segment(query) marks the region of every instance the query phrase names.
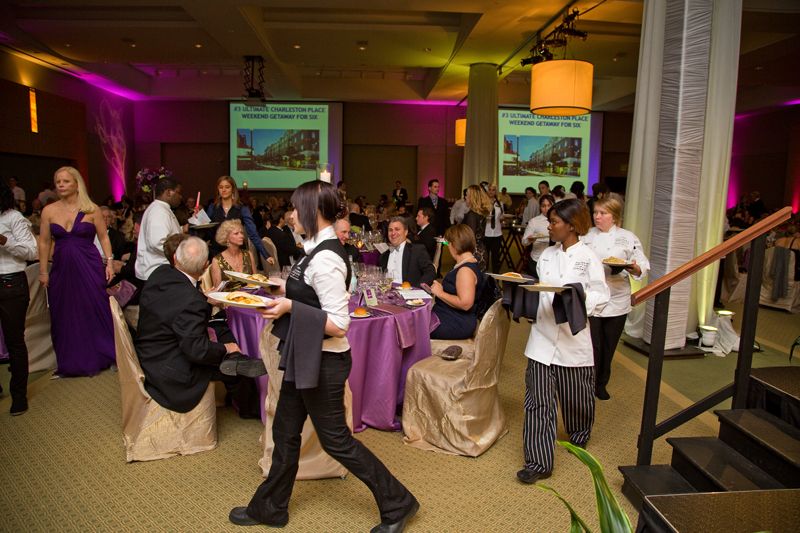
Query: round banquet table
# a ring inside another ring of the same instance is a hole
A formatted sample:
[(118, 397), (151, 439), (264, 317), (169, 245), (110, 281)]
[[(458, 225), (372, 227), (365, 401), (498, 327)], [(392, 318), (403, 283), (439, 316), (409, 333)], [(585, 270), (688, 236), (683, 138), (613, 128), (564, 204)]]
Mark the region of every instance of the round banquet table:
[(361, 252), (361, 257), (365, 265), (371, 265), (375, 266), (379, 265), (380, 256), (381, 254), (376, 249), (371, 251), (367, 251)]
[[(346, 335), (351, 347), (352, 367), (348, 380), (352, 393), (353, 424), (355, 433), (370, 427), (386, 430), (398, 430), (402, 427), (396, 415), (403, 400), (406, 374), (413, 364), (431, 355), (430, 333), (438, 326), (439, 320), (431, 311), (432, 304), (429, 300), (427, 305), (411, 309), (404, 307), (384, 305), (369, 318), (352, 319)], [(269, 322), (256, 311), (251, 309), (228, 307), (226, 311), (229, 325), (243, 353), (249, 357), (260, 357), (259, 338), (262, 330)], [(257, 378), (261, 402), (262, 421), (266, 423), (264, 409), (268, 376)], [(356, 303), (351, 300), (350, 310), (355, 309)]]

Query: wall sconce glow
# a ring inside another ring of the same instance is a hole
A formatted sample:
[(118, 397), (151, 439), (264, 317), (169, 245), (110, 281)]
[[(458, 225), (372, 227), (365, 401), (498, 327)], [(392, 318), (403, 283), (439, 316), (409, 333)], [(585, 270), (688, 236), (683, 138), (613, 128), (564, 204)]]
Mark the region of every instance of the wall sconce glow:
[(458, 146), (465, 146), (466, 136), (466, 131), (467, 119), (457, 119), (455, 122), (455, 144)]
[(33, 88), (29, 88), (29, 97), (30, 119), (30, 127), (32, 133), (39, 133), (38, 126), (37, 99), (35, 89)]
[(531, 66), (531, 89), (530, 108), (531, 112), (538, 115), (553, 116), (572, 116), (585, 114), (591, 111), (592, 99), (593, 65), (585, 61), (571, 60), (549, 60)]

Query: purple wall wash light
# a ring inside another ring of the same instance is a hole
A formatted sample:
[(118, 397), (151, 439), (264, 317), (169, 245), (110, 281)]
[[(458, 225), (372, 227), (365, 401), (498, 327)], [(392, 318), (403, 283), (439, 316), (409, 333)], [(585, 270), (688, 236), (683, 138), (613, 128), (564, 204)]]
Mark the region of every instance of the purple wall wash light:
[(95, 118), (95, 127), (101, 141), (108, 174), (109, 188), (115, 200), (119, 201), (126, 192), (125, 181), (125, 175), (127, 148), (120, 111), (114, 108), (104, 99)]

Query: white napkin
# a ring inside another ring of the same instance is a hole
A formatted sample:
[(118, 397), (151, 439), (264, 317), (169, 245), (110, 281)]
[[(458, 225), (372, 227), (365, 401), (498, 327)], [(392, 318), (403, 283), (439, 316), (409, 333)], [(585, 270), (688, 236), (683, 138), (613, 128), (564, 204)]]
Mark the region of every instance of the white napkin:
[(188, 223), (192, 225), (200, 225), (207, 224), (211, 222), (211, 220), (208, 216), (204, 210), (200, 209), (197, 214), (198, 215), (193, 216), (188, 219)]

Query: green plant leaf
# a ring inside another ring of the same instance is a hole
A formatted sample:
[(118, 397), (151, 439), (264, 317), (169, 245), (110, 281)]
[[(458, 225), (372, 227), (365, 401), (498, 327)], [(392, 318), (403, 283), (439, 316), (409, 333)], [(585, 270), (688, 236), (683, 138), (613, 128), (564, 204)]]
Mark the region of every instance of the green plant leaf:
[(602, 533), (632, 532), (630, 520), (619, 504), (607, 483), (601, 466), (597, 459), (584, 449), (564, 441), (558, 441), (559, 445), (565, 448), (587, 466), (591, 472), (595, 488), (599, 524)]
[(586, 524), (580, 517), (573, 508), (556, 490), (549, 486), (541, 484), (534, 485), (541, 490), (547, 491), (553, 494), (565, 505), (569, 512), (571, 518), (570, 533), (591, 533), (591, 531)]

